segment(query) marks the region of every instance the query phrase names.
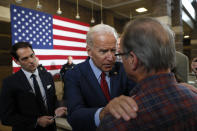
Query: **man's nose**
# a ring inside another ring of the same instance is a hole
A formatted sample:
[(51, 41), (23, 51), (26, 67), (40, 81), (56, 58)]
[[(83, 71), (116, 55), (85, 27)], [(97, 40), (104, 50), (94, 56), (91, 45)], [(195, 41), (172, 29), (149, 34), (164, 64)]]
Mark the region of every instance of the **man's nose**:
[(107, 54), (108, 61), (109, 60), (113, 60), (113, 57), (116, 55), (112, 52), (110, 50)]
[(28, 59), (30, 63), (34, 63), (35, 61), (35, 59), (30, 57), (29, 59)]

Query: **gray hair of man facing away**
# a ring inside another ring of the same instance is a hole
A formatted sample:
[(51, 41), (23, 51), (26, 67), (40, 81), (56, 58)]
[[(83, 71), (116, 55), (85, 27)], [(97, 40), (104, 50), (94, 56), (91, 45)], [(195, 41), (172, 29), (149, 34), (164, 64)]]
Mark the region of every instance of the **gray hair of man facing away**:
[(102, 33), (100, 34), (109, 33), (113, 34), (116, 40), (118, 39), (118, 35), (115, 29), (112, 27), (108, 25), (104, 24), (99, 24), (97, 25), (96, 25), (90, 28), (90, 29), (87, 34), (86, 39), (87, 45), (90, 47), (92, 47), (94, 43), (93, 42), (94, 38), (94, 34), (97, 33), (97, 34)]
[(125, 29), (121, 40), (123, 52), (128, 52), (133, 51), (136, 55), (139, 60), (139, 62), (137, 66), (143, 66), (145, 70), (145, 71), (149, 72), (153, 70), (157, 72), (158, 70), (163, 69), (173, 68), (175, 64), (175, 45), (174, 34), (170, 28), (166, 25), (161, 23), (157, 20), (152, 18), (139, 18), (139, 19), (129, 22), (125, 27)]

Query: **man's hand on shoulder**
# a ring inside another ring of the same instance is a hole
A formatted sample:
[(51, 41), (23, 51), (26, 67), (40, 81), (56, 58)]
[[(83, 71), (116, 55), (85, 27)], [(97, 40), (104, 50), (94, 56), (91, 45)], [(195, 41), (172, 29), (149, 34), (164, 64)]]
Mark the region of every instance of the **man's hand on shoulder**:
[(99, 118), (100, 116), (100, 120), (102, 120), (105, 115), (109, 113), (111, 114), (117, 119), (123, 118), (126, 121), (130, 120), (131, 118), (135, 118), (137, 117), (137, 113), (138, 107), (136, 103), (132, 97), (122, 95), (113, 99), (104, 107), (100, 113)]

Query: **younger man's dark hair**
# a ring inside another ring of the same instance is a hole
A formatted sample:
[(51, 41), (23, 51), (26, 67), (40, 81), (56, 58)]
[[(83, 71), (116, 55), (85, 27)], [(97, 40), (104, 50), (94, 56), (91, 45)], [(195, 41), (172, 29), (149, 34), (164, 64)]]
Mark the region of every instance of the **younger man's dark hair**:
[(14, 57), (17, 61), (19, 58), (17, 54), (16, 51), (21, 48), (29, 48), (27, 47), (32, 48), (30, 49), (34, 52), (32, 47), (30, 43), (28, 42), (19, 42), (15, 44), (14, 44), (11, 49), (11, 53), (12, 57)]

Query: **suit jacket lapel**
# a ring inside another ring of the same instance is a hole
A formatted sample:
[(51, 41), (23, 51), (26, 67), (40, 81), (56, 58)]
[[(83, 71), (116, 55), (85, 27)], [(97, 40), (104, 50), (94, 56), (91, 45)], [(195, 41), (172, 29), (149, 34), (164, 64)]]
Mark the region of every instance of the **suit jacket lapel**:
[(35, 95), (33, 92), (32, 88), (27, 78), (22, 70), (19, 70), (19, 72), (17, 72), (18, 77), (23, 85), (24, 89), (28, 91), (29, 92), (33, 93)]
[(118, 92), (117, 88), (119, 87), (119, 82), (120, 80), (118, 75), (114, 75), (110, 77), (110, 81), (111, 89), (110, 87), (111, 91), (111, 94), (110, 92), (111, 98), (113, 98), (117, 96), (117, 90)]
[(38, 70), (39, 74), (43, 87), (44, 88), (47, 101), (47, 105), (49, 105), (48, 100), (49, 97), (47, 91), (47, 79), (46, 79), (44, 74), (42, 74), (44, 73)]
[[(50, 106), (49, 97), (51, 96), (48, 95), (47, 86), (47, 79), (46, 79), (44, 74), (42, 74), (46, 72), (42, 72), (38, 70), (40, 79), (41, 79), (42, 84), (45, 91), (46, 99), (47, 106), (47, 110), (46, 110), (45, 110), (47, 114), (49, 110), (51, 105)], [(46, 105), (45, 108), (46, 109)]]
[(90, 88), (94, 88), (100, 97), (98, 97), (104, 100), (102, 101), (107, 101), (107, 100), (104, 95), (101, 88), (99, 83), (94, 73), (91, 68), (90, 64), (89, 63), (89, 59), (86, 59), (85, 63), (82, 65), (80, 70), (83, 75), (87, 80), (87, 81), (90, 86)]
[(120, 90), (118, 89), (122, 88), (120, 86), (120, 75), (121, 77), (120, 72), (120, 65), (117, 63), (115, 63), (113, 69), (109, 72), (110, 76), (110, 80), (111, 90), (111, 98), (113, 98), (119, 95), (120, 94)]
[(44, 88), (45, 92), (47, 91), (47, 84), (46, 86), (47, 83), (46, 82), (45, 75), (44, 75), (38, 70), (41, 81)]

